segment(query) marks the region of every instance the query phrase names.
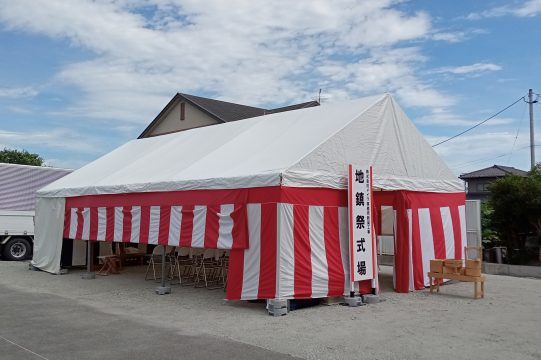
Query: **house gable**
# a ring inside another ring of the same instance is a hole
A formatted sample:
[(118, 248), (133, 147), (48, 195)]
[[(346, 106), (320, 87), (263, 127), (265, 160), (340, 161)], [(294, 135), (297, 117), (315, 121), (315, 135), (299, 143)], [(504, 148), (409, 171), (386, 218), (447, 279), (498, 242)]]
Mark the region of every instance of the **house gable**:
[(312, 101), (269, 110), (265, 109), (233, 103), (181, 93), (177, 93), (165, 107), (139, 136), (138, 138), (146, 138), (194, 128), (239, 120), (261, 116), (266, 114), (282, 112), (300, 109), (310, 107), (319, 106), (318, 101)]
[[(146, 132), (145, 137), (156, 136), (178, 131), (221, 123), (220, 121), (212, 117), (189, 103), (179, 99), (170, 107), (169, 111), (165, 114), (149, 129), (144, 131)], [(181, 108), (183, 108), (184, 116), (181, 116)]]

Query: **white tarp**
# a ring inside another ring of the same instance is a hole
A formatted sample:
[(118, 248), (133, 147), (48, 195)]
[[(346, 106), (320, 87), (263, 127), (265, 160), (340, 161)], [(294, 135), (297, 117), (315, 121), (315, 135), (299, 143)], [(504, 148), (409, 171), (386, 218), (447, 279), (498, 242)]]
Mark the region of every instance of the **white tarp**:
[(60, 261), (62, 244), (63, 230), (63, 222), (65, 207), (65, 198), (38, 198), (36, 204), (35, 228), (34, 247), (34, 253), (32, 265), (42, 270), (55, 274), (60, 273)]
[(347, 188), (347, 163), (373, 164), (374, 186), (386, 190), (406, 190), (439, 192), (462, 191), (464, 187), (438, 156), (395, 102), (389, 94), (292, 111), (274, 114), (149, 138), (133, 140), (80, 169), (40, 190), (37, 194), (42, 197), (62, 197), (95, 194), (202, 189), (226, 189), (284, 185), (303, 187)]

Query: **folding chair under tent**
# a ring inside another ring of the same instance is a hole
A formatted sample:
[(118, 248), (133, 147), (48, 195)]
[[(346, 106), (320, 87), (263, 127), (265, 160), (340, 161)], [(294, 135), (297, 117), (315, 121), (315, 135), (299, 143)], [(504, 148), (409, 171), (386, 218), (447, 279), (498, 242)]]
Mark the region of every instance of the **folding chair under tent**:
[[(379, 233), (382, 206), (392, 206), (395, 214), (395, 290), (401, 293), (428, 286), (427, 272), (430, 258), (463, 258), (462, 247), (466, 243), (463, 186), (425, 140), (389, 94), (351, 101), (340, 102), (130, 141), (102, 157), (39, 191), (36, 212), (36, 233), (33, 266), (52, 273), (59, 273), (62, 238), (102, 241), (156, 244), (230, 250), (226, 299), (313, 298), (344, 295), (350, 292), (347, 217), (347, 167), (349, 163), (373, 166), (375, 233)], [(356, 291), (371, 292), (371, 285), (369, 281), (356, 285)]]

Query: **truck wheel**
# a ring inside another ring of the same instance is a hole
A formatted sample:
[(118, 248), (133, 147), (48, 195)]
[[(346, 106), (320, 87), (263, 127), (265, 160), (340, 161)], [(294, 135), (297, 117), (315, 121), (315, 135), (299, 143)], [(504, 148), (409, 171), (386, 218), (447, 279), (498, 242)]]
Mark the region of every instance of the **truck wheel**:
[(4, 259), (15, 261), (19, 261), (24, 260), (30, 256), (31, 252), (31, 246), (29, 241), (23, 238), (15, 238), (8, 241), (4, 246), (3, 253)]

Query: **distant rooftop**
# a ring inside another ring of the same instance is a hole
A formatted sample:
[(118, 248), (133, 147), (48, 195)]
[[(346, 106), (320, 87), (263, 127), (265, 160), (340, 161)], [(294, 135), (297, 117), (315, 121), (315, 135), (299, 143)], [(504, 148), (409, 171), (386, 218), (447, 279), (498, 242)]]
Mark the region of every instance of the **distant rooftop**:
[(468, 173), (462, 174), (458, 177), (461, 179), (486, 178), (503, 177), (507, 175), (527, 176), (527, 171), (520, 170), (513, 167), (498, 165), (494, 165), (491, 167), (485, 168)]

